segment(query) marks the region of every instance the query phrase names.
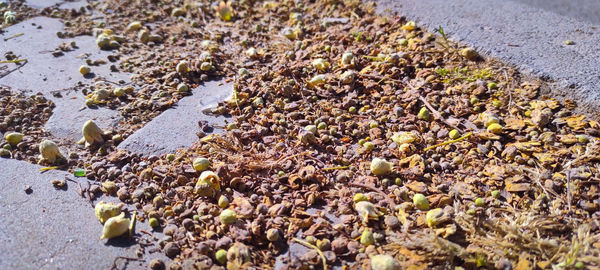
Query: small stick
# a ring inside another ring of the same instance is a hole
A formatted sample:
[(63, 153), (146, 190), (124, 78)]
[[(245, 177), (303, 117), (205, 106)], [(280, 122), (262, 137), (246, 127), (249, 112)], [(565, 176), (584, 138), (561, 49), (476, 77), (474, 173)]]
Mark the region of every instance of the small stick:
[(134, 227), (135, 227), (137, 211), (134, 210), (130, 223), (129, 228), (129, 237), (131, 238), (133, 235)]
[(431, 110), (435, 117), (437, 119), (443, 122), (447, 125), (457, 130), (462, 133), (462, 130), (455, 125), (452, 124), (444, 118), (441, 115), (436, 109), (434, 109), (432, 105), (423, 97), (419, 95), (419, 99), (423, 102), (428, 109)]
[(54, 166), (52, 167), (48, 167), (40, 168), (39, 170), (43, 172), (44, 171), (52, 170), (57, 169), (60, 167)]
[(322, 251), (317, 247), (309, 243), (304, 241), (297, 238), (293, 238), (293, 240), (297, 242), (310, 248), (312, 248), (317, 251), (321, 258), (323, 263), (323, 269), (326, 270), (327, 270), (327, 266), (325, 257)]
[(569, 170), (566, 171), (567, 183), (567, 195), (568, 209), (570, 213), (571, 211), (571, 190), (570, 186), (571, 180), (571, 171)]
[(0, 64), (9, 63), (17, 63), (27, 61), (27, 59), (15, 59), (17, 60), (12, 60), (0, 61)]
[(24, 33), (20, 33), (16, 34), (6, 38), (4, 38), (4, 41), (7, 41), (13, 38), (14, 38), (24, 35)]
[(331, 167), (320, 169), (324, 171), (332, 170), (347, 169), (350, 167), (348, 166), (337, 166), (335, 167)]
[(470, 132), (464, 135), (459, 138), (452, 140), (447, 141), (431, 146), (428, 147), (423, 150), (426, 151), (427, 151), (431, 149), (446, 145), (451, 144), (457, 142), (459, 142), (471, 136), (472, 134), (472, 132)]

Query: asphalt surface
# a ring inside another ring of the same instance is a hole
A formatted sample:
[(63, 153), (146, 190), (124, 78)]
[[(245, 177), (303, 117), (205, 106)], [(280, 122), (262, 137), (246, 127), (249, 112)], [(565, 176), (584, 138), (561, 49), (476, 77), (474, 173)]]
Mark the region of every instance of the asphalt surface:
[[(600, 1), (586, 0), (575, 1), (561, 0), (524, 0), (502, 1), (458, 0), (453, 1), (441, 0), (405, 0), (401, 1), (387, 0), (378, 0), (378, 11), (385, 13), (396, 13), (416, 22), (430, 30), (442, 26), (451, 39), (470, 45), (487, 57), (496, 58), (516, 67), (526, 76), (541, 78), (545, 83), (542, 91), (558, 98), (568, 98), (577, 102), (579, 110), (598, 116), (598, 110), (600, 103), (600, 20), (596, 15), (600, 9)], [(566, 40), (574, 41), (574, 45), (565, 45)]]

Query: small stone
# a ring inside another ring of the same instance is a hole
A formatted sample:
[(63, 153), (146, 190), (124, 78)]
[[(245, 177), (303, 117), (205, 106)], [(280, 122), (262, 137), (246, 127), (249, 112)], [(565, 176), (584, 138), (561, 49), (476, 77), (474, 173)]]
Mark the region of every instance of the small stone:
[(27, 194), (31, 194), (33, 191), (31, 185), (25, 185), (24, 188), (25, 193)]
[(173, 242), (171, 242), (166, 244), (163, 250), (166, 256), (173, 258), (179, 254), (180, 252), (180, 248), (177, 243)]
[(266, 234), (267, 239), (271, 242), (274, 242), (279, 240), (280, 234), (279, 230), (275, 228), (274, 228), (267, 230), (267, 236)]
[(163, 270), (165, 269), (165, 265), (163, 261), (158, 259), (154, 259), (150, 261), (149, 268), (152, 270)]
[(385, 217), (384, 222), (387, 227), (393, 229), (398, 228), (400, 225), (400, 223), (397, 217), (389, 215)]

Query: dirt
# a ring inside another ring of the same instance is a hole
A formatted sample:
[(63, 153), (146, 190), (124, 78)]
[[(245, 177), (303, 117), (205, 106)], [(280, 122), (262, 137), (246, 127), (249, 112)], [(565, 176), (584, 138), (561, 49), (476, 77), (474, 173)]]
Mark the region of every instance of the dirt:
[[(156, 243), (171, 259), (168, 269), (270, 269), (276, 264), (283, 269), (304, 269), (340, 267), (359, 269), (538, 268), (600, 268), (599, 191), (599, 124), (594, 119), (573, 113), (576, 103), (539, 95), (539, 82), (523, 78), (513, 69), (445, 39), (442, 29), (430, 34), (403, 17), (381, 17), (375, 13), (373, 4), (351, 1), (318, 1), (243, 1), (232, 3), (164, 1), (94, 1), (84, 13), (54, 10), (50, 13), (68, 23), (65, 36), (103, 33), (119, 62), (119, 69), (136, 74), (132, 79), (134, 87), (118, 97), (113, 84), (100, 85), (110, 94), (102, 97), (89, 92), (87, 104), (118, 110), (125, 119), (101, 144), (78, 148), (81, 154), (61, 168), (71, 171), (75, 166), (86, 167), (88, 178), (115, 185), (118, 192), (106, 192), (138, 208), (137, 222), (159, 221), (155, 228), (168, 236)], [(200, 134), (197, 143), (170, 154), (145, 156), (115, 149), (119, 142), (186, 95), (179, 85), (184, 83), (191, 89), (210, 78), (224, 78), (234, 83), (234, 96), (211, 110), (216, 115), (229, 115), (233, 120), (222, 134)], [(306, 246), (308, 251), (279, 257), (297, 244)], [(208, 166), (193, 165), (197, 157), (208, 158)], [(132, 21), (141, 21), (141, 29), (126, 31)]]

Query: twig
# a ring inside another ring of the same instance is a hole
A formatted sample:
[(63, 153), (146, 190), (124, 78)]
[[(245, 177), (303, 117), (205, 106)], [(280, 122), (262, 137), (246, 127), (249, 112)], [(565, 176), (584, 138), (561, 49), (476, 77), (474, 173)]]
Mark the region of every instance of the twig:
[(13, 38), (14, 38), (24, 35), (24, 33), (20, 33), (16, 34), (6, 38), (4, 38), (4, 41), (7, 41)]
[(337, 166), (335, 167), (331, 167), (320, 169), (324, 171), (332, 170), (347, 169), (350, 167), (348, 166)]
[(376, 192), (385, 197), (388, 204), (391, 208), (392, 213), (396, 207), (394, 206), (396, 206), (393, 200), (385, 193), (381, 190), (375, 187), (368, 185), (358, 183), (350, 182), (352, 183), (348, 183), (352, 186), (360, 187), (372, 190), (372, 191)]
[(423, 150), (426, 151), (427, 151), (431, 149), (446, 145), (454, 143), (459, 142), (471, 136), (472, 134), (472, 132), (470, 132), (457, 139), (447, 141), (431, 146), (428, 147)]
[(571, 171), (569, 170), (566, 171), (567, 183), (567, 197), (568, 209), (570, 213), (571, 211), (571, 186), (570, 182), (571, 178)]
[(10, 60), (0, 61), (0, 64), (9, 63), (15, 63), (24, 62), (28, 60), (26, 59), (17, 59), (15, 60)]
[(43, 172), (44, 171), (52, 170), (57, 169), (60, 167), (54, 166), (52, 167), (48, 167), (40, 168), (39, 170)]
[(463, 131), (455, 125), (451, 123), (443, 117), (441, 115), (425, 98), (420, 95), (419, 94), (419, 98), (425, 105), (433, 114), (435, 118), (441, 121), (447, 125), (457, 130), (462, 133)]
[(134, 210), (133, 213), (130, 223), (129, 228), (129, 237), (131, 238), (133, 235), (134, 227), (135, 227), (137, 211)]
[(297, 242), (310, 248), (312, 248), (317, 251), (321, 258), (323, 263), (323, 269), (326, 270), (327, 270), (327, 266), (325, 257), (323, 253), (318, 247), (297, 238), (293, 238), (293, 240)]

